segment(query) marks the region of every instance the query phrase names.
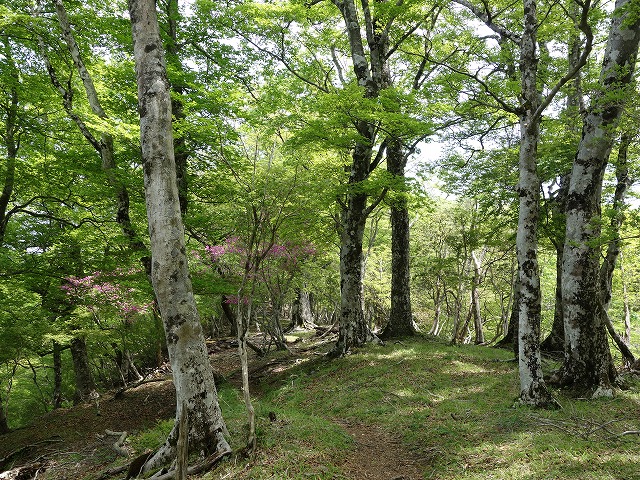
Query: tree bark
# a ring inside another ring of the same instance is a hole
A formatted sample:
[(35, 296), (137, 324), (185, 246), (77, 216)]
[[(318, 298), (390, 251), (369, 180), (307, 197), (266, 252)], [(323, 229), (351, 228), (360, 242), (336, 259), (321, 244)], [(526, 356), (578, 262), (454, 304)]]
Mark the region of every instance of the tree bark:
[(547, 388), (542, 373), (540, 350), (541, 299), (537, 240), (539, 208), (539, 194), (540, 182), (537, 172), (537, 153), (540, 131), (540, 119), (537, 113), (540, 103), (540, 96), (537, 85), (537, 39), (536, 32), (538, 27), (535, 0), (525, 0), (523, 5), (524, 9), (524, 30), (521, 38), (520, 53), (521, 89), (524, 104), (520, 119), (519, 182), (519, 215), (516, 239), (516, 245), (521, 289), (519, 301), (519, 353), (520, 401), (525, 404), (541, 407), (552, 407), (557, 405)]
[(230, 332), (231, 336), (237, 336), (237, 329), (236, 316), (233, 311), (230, 305), (227, 301), (229, 297), (224, 294), (221, 299), (220, 305), (223, 312), (224, 317), (230, 322), (230, 328), (231, 328)]
[(313, 318), (310, 293), (302, 288), (298, 288), (296, 291), (296, 296), (292, 308), (292, 327), (297, 328), (312, 329), (316, 326)]
[(179, 420), (186, 405), (190, 450), (204, 450), (207, 454), (231, 452), (223, 433), (226, 429), (219, 406), (212, 368), (209, 360), (189, 275), (177, 184), (171, 123), (171, 101), (154, 0), (128, 0), (131, 19), (139, 103), (141, 141), (146, 205), (152, 255), (152, 280), (164, 326), (176, 393), (176, 416), (174, 426), (165, 443), (146, 463), (144, 472), (175, 459)]
[[(401, 193), (391, 206), (391, 227), (392, 231), (391, 262), (391, 305), (388, 323), (381, 335), (382, 338), (394, 338), (415, 335), (416, 329), (412, 314), (410, 288), (410, 221), (406, 197)], [(390, 139), (387, 148), (387, 170), (395, 177), (404, 178), (404, 173), (407, 161), (407, 157), (399, 139)]]
[[(374, 338), (365, 321), (363, 309), (362, 279), (363, 245), (364, 232), (367, 218), (377, 203), (367, 207), (368, 195), (359, 189), (359, 185), (369, 177), (375, 165), (372, 161), (372, 150), (376, 137), (376, 131), (373, 125), (365, 120), (359, 120), (354, 123), (358, 133), (362, 139), (355, 142), (348, 184), (350, 189), (346, 195), (340, 223), (340, 259), (341, 293), (340, 327), (338, 339), (335, 346), (328, 354), (332, 358), (346, 354), (351, 347), (361, 346), (370, 339)], [(374, 54), (372, 47), (373, 41), (369, 42), (370, 57), (365, 54), (361, 32), (361, 27), (354, 0), (333, 0), (334, 5), (339, 9), (345, 22), (354, 72), (359, 85), (364, 88), (364, 97), (369, 98), (377, 97), (382, 84), (380, 57)], [(365, 22), (370, 22), (371, 18), (365, 18)], [(371, 60), (371, 69), (367, 59)]]
[(429, 332), (430, 335), (438, 336), (440, 332), (441, 328), (441, 324), (440, 320), (441, 314), (441, 292), (439, 284), (437, 279), (434, 288), (433, 298), (434, 302), (434, 316), (432, 326)]
[(90, 400), (92, 395), (95, 391), (95, 384), (89, 363), (86, 341), (83, 337), (75, 337), (71, 342), (71, 351), (75, 376), (75, 383), (74, 404), (78, 404)]
[[(330, 357), (345, 355), (352, 347), (356, 347), (366, 344), (369, 330), (364, 318), (362, 288), (362, 258), (364, 230), (367, 218), (365, 214), (367, 199), (366, 194), (354, 193), (348, 195), (347, 208), (343, 213), (340, 254), (341, 297), (339, 337), (336, 345), (329, 353)], [(354, 163), (357, 152), (354, 152)]]
[(599, 248), (596, 244), (600, 235), (599, 219), (603, 176), (613, 142), (613, 134), (621, 113), (625, 98), (631, 93), (629, 89), (635, 65), (640, 37), (640, 21), (632, 0), (617, 0), (607, 41), (599, 83), (600, 88), (596, 90), (583, 123), (582, 136), (573, 165), (567, 201), (567, 225), (562, 274), (565, 333), (565, 357), (560, 380), (562, 384), (582, 393), (588, 391), (593, 397), (613, 395), (612, 384), (617, 376), (611, 358), (603, 316), (598, 278), (599, 274)]
[[(565, 212), (571, 171), (570, 164), (560, 177), (558, 192), (549, 200), (553, 226), (551, 241), (556, 249), (556, 281), (554, 311), (554, 319), (550, 333), (541, 344), (541, 350), (546, 353), (554, 354), (558, 352), (564, 353), (565, 336), (564, 331), (564, 320), (562, 298), (562, 267), (566, 228)], [(579, 134), (579, 124), (574, 120), (581, 119), (585, 109), (582, 90), (581, 74), (579, 71), (572, 81), (567, 93), (566, 112), (570, 122), (568, 128), (575, 136)], [(568, 62), (570, 71), (574, 69), (580, 64), (581, 56), (582, 41), (576, 31), (572, 31), (569, 41)], [(574, 4), (571, 11), (573, 17), (576, 21), (580, 14), (578, 6)]]
[(56, 341), (53, 341), (53, 358), (54, 380), (54, 387), (52, 399), (53, 407), (55, 409), (60, 408), (62, 404), (62, 360), (61, 356), (62, 348), (60, 344)]
[(471, 253), (471, 257), (473, 265), (473, 274), (471, 294), (475, 336), (474, 343), (477, 344), (481, 344), (485, 343), (485, 339), (481, 314), (481, 307), (480, 302), (479, 287), (481, 283), (481, 267), (482, 257), (478, 257), (476, 253), (472, 251)]

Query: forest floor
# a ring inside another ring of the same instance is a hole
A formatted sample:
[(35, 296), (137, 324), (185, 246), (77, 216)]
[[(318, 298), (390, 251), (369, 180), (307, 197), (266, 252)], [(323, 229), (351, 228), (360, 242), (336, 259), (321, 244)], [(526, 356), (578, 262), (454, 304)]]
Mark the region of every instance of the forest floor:
[[(473, 479), (640, 479), (640, 398), (636, 380), (630, 379), (632, 388), (618, 393), (614, 399), (591, 401), (570, 398), (556, 391), (563, 409), (550, 412), (513, 407), (517, 391), (517, 372), (509, 352), (485, 347), (457, 347), (421, 337), (362, 349), (344, 358), (331, 361), (324, 356), (333, 339), (319, 340), (307, 332), (291, 337), (290, 352), (273, 352), (263, 357), (250, 354), (250, 370), (257, 417), (259, 442), (257, 454), (250, 460), (231, 459), (223, 462), (214, 470), (196, 479), (362, 479), (366, 480)], [(56, 480), (124, 478), (124, 473), (107, 477), (103, 472), (123, 464), (148, 448), (155, 448), (169, 432), (175, 412), (175, 397), (170, 376), (159, 373), (151, 381), (116, 397), (105, 393), (98, 405), (84, 405), (53, 411), (37, 419), (34, 424), (0, 437), (0, 472), (24, 465), (35, 465), (39, 473), (20, 477)], [(242, 448), (246, 433), (237, 352), (230, 338), (209, 342), (212, 364), (221, 378), (219, 393), (233, 448)], [(119, 438), (104, 431), (129, 432), (125, 445), (129, 458), (117, 454), (112, 444)]]

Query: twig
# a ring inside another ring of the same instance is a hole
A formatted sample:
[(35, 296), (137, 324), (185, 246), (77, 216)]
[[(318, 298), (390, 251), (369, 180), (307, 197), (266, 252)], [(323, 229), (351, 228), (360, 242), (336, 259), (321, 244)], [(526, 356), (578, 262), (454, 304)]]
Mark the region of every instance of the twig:
[(3, 458), (0, 459), (0, 469), (9, 463), (13, 458), (18, 456), (23, 452), (39, 445), (46, 443), (62, 442), (64, 440), (59, 438), (57, 439), (50, 439), (44, 440), (28, 445), (22, 447), (18, 449), (11, 452)]

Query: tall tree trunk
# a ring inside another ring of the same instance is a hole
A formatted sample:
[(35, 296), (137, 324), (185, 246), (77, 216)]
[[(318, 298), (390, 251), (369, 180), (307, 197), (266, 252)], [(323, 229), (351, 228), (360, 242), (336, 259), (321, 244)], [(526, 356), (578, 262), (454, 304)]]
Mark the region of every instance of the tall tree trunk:
[(440, 320), (441, 316), (441, 302), (442, 304), (441, 295), (441, 291), (439, 286), (436, 282), (434, 296), (434, 317), (432, 326), (429, 332), (430, 335), (438, 336), (440, 332), (441, 328), (441, 324)]
[(565, 330), (565, 358), (560, 380), (562, 384), (580, 392), (588, 391), (594, 397), (612, 395), (612, 383), (616, 376), (607, 340), (600, 295), (599, 274), (599, 248), (593, 244), (600, 235), (599, 219), (603, 176), (613, 142), (614, 130), (621, 114), (624, 101), (631, 94), (630, 85), (633, 75), (640, 37), (640, 21), (633, 0), (617, 0), (607, 41), (599, 83), (583, 123), (582, 136), (573, 165), (567, 203), (567, 225), (562, 274)]
[(369, 330), (364, 317), (362, 289), (362, 255), (364, 231), (367, 218), (365, 214), (367, 195), (358, 193), (349, 194), (347, 208), (343, 213), (340, 254), (341, 298), (339, 334), (338, 340), (335, 346), (328, 354), (332, 357), (344, 355), (353, 347), (360, 346), (367, 342)]
[(311, 329), (315, 327), (315, 323), (313, 317), (311, 305), (311, 298), (310, 293), (306, 290), (299, 287), (296, 291), (296, 296), (292, 308), (292, 328), (298, 328)]
[(226, 429), (219, 406), (212, 368), (209, 360), (189, 275), (177, 184), (171, 123), (171, 102), (163, 52), (154, 0), (128, 0), (131, 19), (139, 103), (141, 141), (146, 205), (152, 255), (152, 280), (164, 326), (176, 393), (176, 414), (174, 426), (165, 443), (146, 463), (144, 472), (175, 459), (179, 422), (183, 408), (188, 408), (189, 449), (202, 450), (209, 454), (227, 454), (231, 450), (223, 434)]
[[(541, 344), (541, 351), (548, 353), (564, 352), (565, 337), (564, 330), (564, 322), (562, 298), (562, 267), (566, 228), (565, 210), (570, 179), (571, 167), (567, 164), (567, 168), (560, 177), (559, 187), (554, 197), (550, 199), (553, 229), (551, 241), (554, 245), (556, 252), (556, 281), (554, 311), (554, 319), (550, 333)], [(583, 99), (581, 73), (578, 72), (572, 82), (567, 94), (566, 112), (570, 122), (568, 129), (577, 136), (580, 128), (579, 124), (576, 120), (581, 119), (585, 109)], [(568, 61), (570, 71), (574, 69), (580, 64), (581, 56), (582, 40), (575, 30), (571, 31), (569, 42)], [(579, 16), (578, 6), (575, 4), (571, 7), (572, 17), (576, 23)]]
[(521, 289), (519, 301), (519, 356), (520, 398), (521, 403), (542, 407), (552, 407), (557, 405), (546, 387), (541, 367), (540, 342), (541, 298), (537, 242), (540, 181), (537, 172), (537, 151), (539, 139), (539, 119), (536, 115), (540, 104), (540, 96), (537, 86), (537, 66), (538, 60), (536, 52), (537, 42), (536, 32), (538, 27), (535, 0), (524, 0), (524, 29), (521, 40), (520, 52), (521, 88), (524, 104), (520, 119), (519, 182), (519, 215), (516, 239), (516, 246)]
[[(368, 195), (359, 189), (360, 184), (367, 179), (379, 161), (373, 161), (373, 148), (376, 138), (376, 129), (368, 120), (358, 120), (355, 126), (362, 140), (356, 141), (352, 154), (352, 160), (349, 179), (349, 189), (343, 206), (340, 227), (340, 258), (341, 292), (340, 328), (338, 340), (335, 346), (329, 353), (330, 358), (343, 355), (352, 347), (361, 346), (370, 339), (374, 338), (365, 321), (363, 309), (362, 281), (363, 241), (365, 227), (368, 216), (382, 199), (380, 196), (372, 205), (367, 206)], [(373, 39), (368, 38), (370, 56), (365, 53), (361, 31), (361, 25), (354, 0), (333, 0), (334, 5), (339, 9), (345, 22), (354, 72), (359, 85), (363, 87), (365, 98), (374, 98), (378, 96), (382, 83), (382, 64)], [(364, 15), (367, 33), (372, 29), (372, 21), (369, 15)]]
[(238, 330), (237, 332), (237, 327), (236, 316), (233, 312), (232, 308), (228, 302), (229, 296), (223, 295), (221, 299), (220, 305), (224, 316), (230, 323), (231, 330), (230, 331), (231, 336), (237, 336)]
[(95, 384), (90, 367), (86, 341), (83, 337), (75, 337), (71, 342), (71, 352), (75, 376), (75, 383), (74, 404), (78, 404), (90, 400), (95, 391)]
[[(391, 227), (392, 231), (391, 262), (391, 305), (388, 323), (380, 337), (385, 338), (392, 338), (415, 335), (416, 331), (416, 326), (413, 320), (412, 314), (410, 288), (410, 253), (409, 249), (410, 233), (410, 221), (406, 198), (401, 194), (391, 206)], [(407, 157), (399, 139), (392, 139), (388, 141), (387, 152), (387, 170), (395, 177), (404, 178)]]
[(474, 323), (475, 338), (473, 343), (477, 344), (481, 344), (485, 343), (485, 339), (481, 314), (481, 309), (479, 291), (479, 287), (481, 283), (481, 267), (482, 257), (478, 257), (472, 250), (471, 255), (473, 266), (473, 274), (471, 294)]
[(634, 365), (637, 360), (624, 340), (616, 331), (608, 315), (608, 311), (612, 296), (613, 275), (617, 261), (621, 253), (621, 247), (620, 228), (624, 220), (625, 193), (633, 183), (629, 176), (628, 159), (628, 151), (631, 141), (631, 135), (626, 131), (621, 137), (615, 169), (617, 181), (613, 203), (613, 217), (611, 221), (611, 239), (608, 243), (605, 257), (600, 268), (600, 291), (603, 313), (603, 319), (608, 331), (622, 354), (626, 365)]
[(56, 409), (61, 407), (62, 403), (62, 359), (61, 357), (62, 347), (57, 341), (53, 341), (53, 358), (54, 380), (54, 388), (52, 398), (53, 408)]
[(10, 92), (10, 99), (4, 120), (4, 130), (1, 136), (4, 141), (4, 146), (6, 150), (6, 165), (4, 169), (4, 176), (0, 198), (0, 246), (4, 245), (4, 242), (9, 216), (7, 212), (10, 199), (13, 192), (15, 180), (16, 159), (19, 147), (20, 139), (18, 121), (18, 86), (19, 78), (18, 71), (11, 55), (10, 47), (6, 38), (3, 43), (4, 49), (5, 63), (9, 65), (13, 82), (12, 84), (7, 86)]

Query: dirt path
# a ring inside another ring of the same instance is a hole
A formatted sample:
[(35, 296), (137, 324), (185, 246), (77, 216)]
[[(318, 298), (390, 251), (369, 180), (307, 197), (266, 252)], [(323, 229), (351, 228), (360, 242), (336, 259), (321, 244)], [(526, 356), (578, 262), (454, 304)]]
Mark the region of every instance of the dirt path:
[(386, 432), (375, 426), (339, 421), (338, 423), (354, 438), (355, 448), (347, 457), (341, 466), (350, 479), (367, 480), (422, 480), (425, 464), (415, 458), (415, 454), (406, 448), (399, 439), (395, 439)]
[[(118, 457), (112, 447), (114, 439), (104, 435), (105, 429), (135, 431), (150, 427), (161, 419), (172, 418), (175, 407), (175, 396), (172, 383), (168, 380), (147, 384), (128, 391), (120, 398), (106, 397), (102, 399), (99, 415), (93, 406), (87, 405), (53, 411), (40, 418), (31, 426), (0, 437), (0, 459), (25, 446), (32, 446), (20, 453), (18, 462), (9, 461), (4, 469), (42, 459), (46, 461), (47, 479), (66, 479), (79, 478), (105, 469)], [(347, 455), (341, 466), (348, 479), (359, 480), (418, 480), (423, 478), (423, 473), (427, 461), (422, 461), (396, 438), (376, 426), (343, 421), (335, 421), (353, 437), (355, 446)], [(291, 356), (275, 358), (250, 356), (250, 367), (254, 381), (276, 381), (279, 371), (316, 354), (314, 350), (293, 346)], [(226, 340), (209, 346), (213, 353), (212, 362), (216, 371), (233, 384), (237, 383), (238, 356), (232, 341)]]

